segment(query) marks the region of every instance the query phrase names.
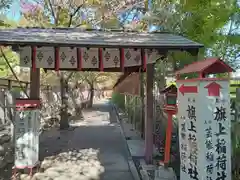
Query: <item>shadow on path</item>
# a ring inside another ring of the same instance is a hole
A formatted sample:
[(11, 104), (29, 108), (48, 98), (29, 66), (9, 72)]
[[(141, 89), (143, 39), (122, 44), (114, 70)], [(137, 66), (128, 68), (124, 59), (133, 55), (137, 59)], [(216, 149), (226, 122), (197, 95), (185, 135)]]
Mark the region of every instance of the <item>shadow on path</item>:
[(92, 108), (84, 112), (85, 121), (72, 124), (71, 130), (60, 131), (56, 129), (43, 134), (40, 139), (40, 160), (43, 161), (41, 170), (45, 171), (37, 175), (38, 179), (51, 178), (55, 180), (66, 179), (66, 178), (75, 180), (92, 180), (96, 179), (107, 180), (133, 180), (128, 164), (128, 152), (120, 130), (120, 125), (117, 123), (115, 113), (110, 105), (106, 103), (98, 103)]

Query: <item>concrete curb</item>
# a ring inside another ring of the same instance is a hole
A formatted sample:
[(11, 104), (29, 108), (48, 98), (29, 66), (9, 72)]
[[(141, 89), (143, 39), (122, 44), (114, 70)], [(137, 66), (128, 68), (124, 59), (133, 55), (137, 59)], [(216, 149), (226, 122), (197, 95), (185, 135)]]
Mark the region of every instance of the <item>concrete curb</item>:
[(125, 133), (123, 129), (122, 124), (120, 121), (119, 113), (116, 106), (112, 103), (111, 102), (111, 106), (112, 106), (115, 113), (116, 114), (117, 122), (121, 128), (120, 127), (121, 134), (126, 146), (128, 154), (128, 159), (131, 159), (132, 161), (131, 151), (130, 153), (129, 147), (127, 142)]
[(131, 172), (134, 179), (135, 180), (141, 180), (141, 178), (138, 173), (137, 169), (132, 159), (132, 158), (129, 148), (126, 138), (125, 134), (123, 130), (122, 124), (119, 119), (120, 119), (119, 114), (119, 113), (116, 106), (114, 105), (116, 104), (111, 103), (111, 105), (113, 108), (113, 109), (115, 112), (117, 120), (117, 122), (120, 126), (120, 129), (122, 137), (126, 145), (126, 147), (128, 151), (128, 162), (129, 168)]

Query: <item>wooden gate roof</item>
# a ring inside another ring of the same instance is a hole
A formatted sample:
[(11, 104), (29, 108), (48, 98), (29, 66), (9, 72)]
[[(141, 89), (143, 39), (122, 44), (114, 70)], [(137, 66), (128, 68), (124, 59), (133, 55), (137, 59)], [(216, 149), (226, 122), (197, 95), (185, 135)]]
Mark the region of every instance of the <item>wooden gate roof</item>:
[(179, 49), (183, 50), (196, 49), (203, 47), (203, 45), (190, 40), (181, 36), (175, 35), (168, 33), (156, 33), (133, 32), (125, 32), (118, 30), (105, 31), (101, 30), (90, 30), (75, 28), (53, 28), (49, 29), (41, 28), (17, 28), (13, 29), (0, 29), (0, 45), (28, 45), (51, 46), (65, 46), (100, 47), (112, 47), (110, 48), (119, 47), (125, 48), (123, 47), (148, 48), (161, 48), (169, 50)]
[(174, 73), (177, 75), (193, 73), (202, 73), (209, 74), (211, 73), (216, 74), (220, 73), (231, 72), (235, 70), (226, 63), (219, 58), (217, 57), (210, 57), (212, 58), (207, 58), (203, 60), (199, 61), (197, 61), (188, 65), (187, 65), (182, 69), (181, 69)]
[(126, 72), (126, 74), (120, 77), (118, 83), (117, 82), (114, 86), (114, 91), (122, 94), (126, 94), (139, 96), (140, 94), (140, 82), (139, 73), (133, 73), (127, 74)]

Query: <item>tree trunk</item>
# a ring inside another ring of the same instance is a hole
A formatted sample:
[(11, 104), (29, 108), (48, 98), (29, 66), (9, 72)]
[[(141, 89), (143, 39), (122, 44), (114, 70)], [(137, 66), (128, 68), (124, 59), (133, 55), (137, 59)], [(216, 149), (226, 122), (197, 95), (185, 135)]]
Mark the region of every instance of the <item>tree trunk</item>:
[(63, 73), (61, 73), (60, 81), (61, 91), (61, 108), (60, 117), (61, 115), (60, 124), (60, 129), (65, 129), (69, 128), (68, 106), (68, 84)]
[[(161, 135), (165, 137), (166, 130), (167, 126), (167, 118), (166, 114), (163, 110), (164, 104), (164, 100), (163, 95), (160, 95), (160, 97), (158, 97), (158, 101), (156, 102), (158, 107), (158, 113), (156, 119), (157, 117), (159, 121), (160, 119), (160, 123), (161, 131), (160, 129)], [(166, 81), (164, 76), (159, 76), (158, 82), (157, 82), (159, 94), (160, 94), (160, 90), (162, 90), (166, 85)]]
[(91, 108), (93, 106), (94, 92), (94, 87), (92, 83), (90, 86), (90, 98), (89, 107)]
[(82, 100), (80, 96), (81, 92), (79, 91), (81, 91), (79, 87), (78, 88), (76, 84), (76, 88), (75, 90), (72, 94), (73, 102), (74, 103), (75, 115), (78, 120), (78, 118), (82, 119), (83, 117), (82, 108), (83, 110), (82, 101)]
[(76, 104), (75, 109), (77, 119), (78, 118), (83, 119), (83, 113), (82, 112), (83, 108), (81, 104)]

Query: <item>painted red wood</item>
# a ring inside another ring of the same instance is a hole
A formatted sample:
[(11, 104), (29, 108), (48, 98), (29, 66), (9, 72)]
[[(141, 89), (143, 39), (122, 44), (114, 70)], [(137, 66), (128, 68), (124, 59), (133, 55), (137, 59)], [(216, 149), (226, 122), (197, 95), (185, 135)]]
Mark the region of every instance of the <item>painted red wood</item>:
[(77, 48), (77, 57), (78, 65), (77, 63), (78, 68), (77, 68), (80, 72), (82, 69), (82, 49), (81, 48)]
[(186, 93), (198, 93), (198, 87), (196, 86), (185, 86), (183, 83), (179, 88), (179, 90), (184, 97), (185, 92)]
[(224, 62), (219, 58), (206, 58), (206, 59), (199, 61), (197, 61), (184, 67), (184, 68), (176, 72), (176, 76), (178, 76), (182, 74), (197, 73), (199, 73), (199, 77), (202, 78), (203, 78), (205, 74), (215, 74), (228, 72), (232, 72), (234, 71), (229, 65)]
[(32, 62), (32, 71), (35, 72), (36, 70), (36, 47), (34, 46), (30, 48), (32, 48), (32, 58), (31, 56)]
[(102, 53), (103, 55), (102, 48), (99, 48), (99, 65), (100, 71), (104, 71), (103, 62), (103, 58)]
[(125, 67), (124, 63), (125, 65), (124, 60), (125, 62), (124, 50), (122, 47), (120, 50), (120, 62), (121, 60), (120, 65), (121, 69), (124, 73), (125, 69), (125, 68), (124, 65)]
[(215, 82), (211, 82), (211, 83), (204, 87), (207, 89), (208, 89), (208, 96), (214, 96), (219, 97), (220, 95), (220, 89), (222, 88), (221, 85)]
[(145, 51), (145, 49), (142, 50), (143, 66), (143, 71), (146, 71), (147, 63), (147, 59)]
[(59, 52), (59, 48), (57, 47), (55, 47), (55, 70), (58, 71), (59, 71), (59, 62), (60, 64), (59, 60), (60, 62)]

